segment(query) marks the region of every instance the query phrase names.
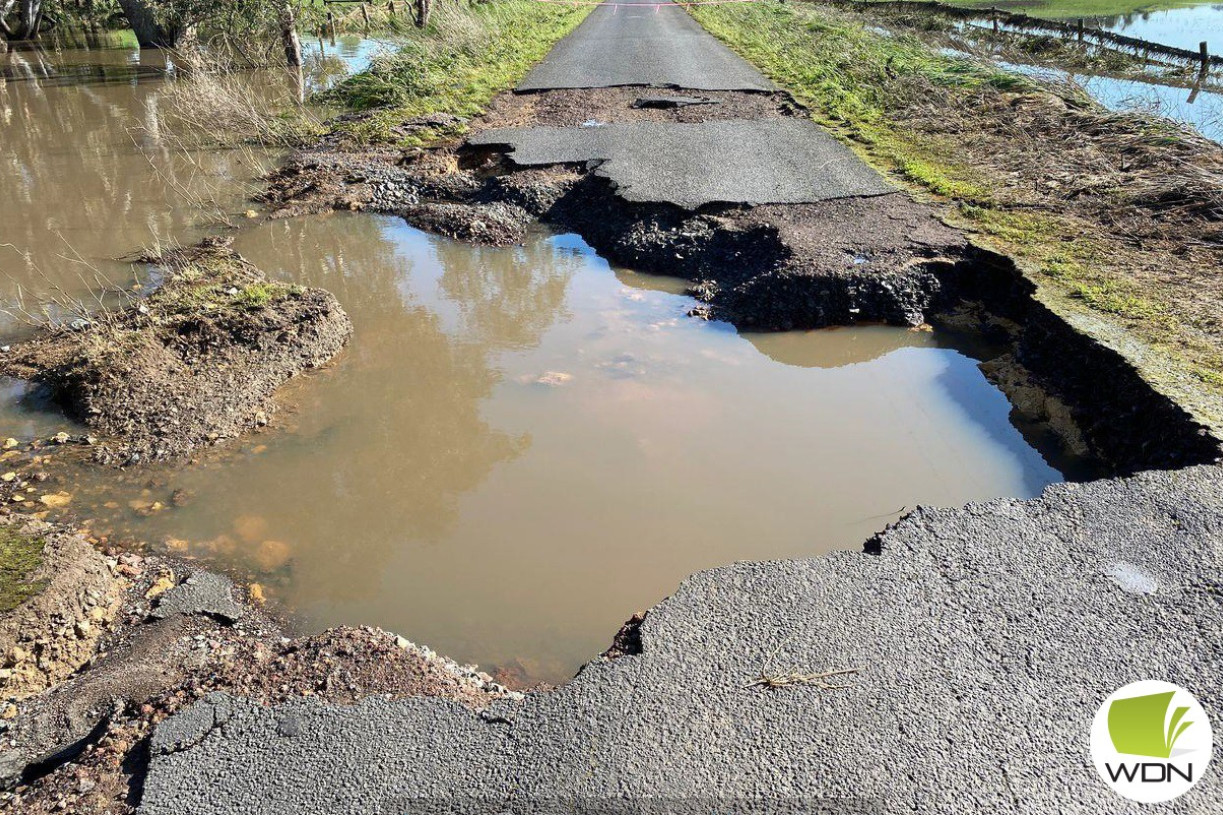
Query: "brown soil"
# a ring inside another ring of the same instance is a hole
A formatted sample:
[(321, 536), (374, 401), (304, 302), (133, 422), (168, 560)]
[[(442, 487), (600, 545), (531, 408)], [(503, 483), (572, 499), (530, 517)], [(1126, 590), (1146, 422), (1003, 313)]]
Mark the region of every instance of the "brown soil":
[(41, 692), (69, 677), (91, 658), (100, 637), (108, 630), (116, 615), (127, 583), (110, 562), (80, 537), (30, 517), (15, 515), (0, 519), (0, 524), (28, 538), (43, 541), (42, 562), (27, 581), (41, 587), (40, 591), (0, 618), (0, 693), (9, 704)]
[[(527, 126), (551, 126), (574, 127), (591, 122), (608, 123), (644, 121), (690, 123), (720, 120), (746, 120), (794, 116), (802, 111), (787, 94), (716, 91), (692, 92), (634, 87), (615, 87), (589, 90), (559, 90), (525, 94), (503, 94), (494, 99), (486, 114), (472, 124), (474, 130)], [(703, 104), (690, 104), (699, 99)]]
[(615, 636), (611, 645), (601, 656), (607, 660), (614, 660), (626, 656), (638, 655), (642, 653), (642, 644), (640, 630), (648, 612), (636, 612), (625, 622)]
[[(160, 558), (122, 555), (110, 561), (131, 579), (121, 600), (113, 631), (90, 648), (88, 667), (54, 688), (13, 706), (1, 724), (5, 737), (0, 752), (0, 768), (12, 791), (0, 794), (0, 810), (17, 813), (133, 813), (147, 757), (147, 739), (157, 723), (212, 692), (227, 692), (267, 704), (310, 695), (331, 704), (350, 704), (372, 695), (444, 697), (476, 709), (514, 693), (472, 668), (466, 668), (393, 634), (373, 628), (341, 628), (299, 639), (283, 639), (276, 625), (252, 606), (245, 606), (236, 623), (205, 613), (177, 613), (159, 618), (159, 604), (189, 577), (190, 565)], [(103, 558), (78, 539), (95, 558)]]
[(166, 280), (156, 291), (121, 310), (97, 313), (79, 330), (56, 327), (0, 358), (0, 373), (45, 384), (68, 412), (104, 437), (96, 452), (100, 460), (121, 464), (180, 456), (198, 445), (211, 444), (267, 423), (275, 407), (272, 397), (277, 387), (304, 370), (321, 366), (341, 350), (352, 332), (350, 321), (333, 296), (324, 291), (269, 282), (222, 241), (212, 240), (192, 249), (172, 251), (149, 261), (164, 270)]
[(1063, 400), (1051, 394), (1039, 384), (1039, 380), (1009, 353), (998, 358), (981, 363), (981, 370), (1007, 397), (1016, 410), (1029, 421), (1040, 423), (1048, 427), (1061, 438), (1065, 447), (1073, 454), (1081, 456), (1088, 454), (1088, 446), (1081, 430), (1074, 421), (1071, 409)]

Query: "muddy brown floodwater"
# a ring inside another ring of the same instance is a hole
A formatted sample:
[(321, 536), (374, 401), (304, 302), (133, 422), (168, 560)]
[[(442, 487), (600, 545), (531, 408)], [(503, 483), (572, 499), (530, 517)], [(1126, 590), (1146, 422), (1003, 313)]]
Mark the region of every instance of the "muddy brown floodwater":
[[(0, 297), (8, 309), (0, 317), (0, 330), (16, 330), (27, 320), (21, 309), (35, 313), (48, 299), (92, 302), (97, 285), (133, 286), (132, 266), (117, 258), (168, 244), (193, 242), (222, 222), (240, 222), (256, 179), (276, 164), (277, 154), (268, 150), (199, 148), (163, 129), (160, 115), (166, 90), (175, 79), (175, 67), (161, 51), (137, 49), (130, 35), (97, 36), (73, 47), (22, 48), (0, 55), (0, 263)], [(315, 43), (307, 43), (306, 83), (314, 89), (328, 83), (351, 67), (367, 64), (374, 42), (348, 38), (320, 57)], [(293, 89), (286, 72), (264, 71), (242, 74), (247, 89), (272, 105), (292, 97)]]
[[(611, 268), (576, 237), (537, 232), (520, 248), (479, 248), (424, 234), (393, 218), (337, 214), (247, 226), (237, 232), (236, 248), (270, 275), (334, 292), (357, 329), (349, 348), (327, 369), (293, 383), (272, 429), (184, 464), (116, 472), (88, 467), (54, 473), (52, 487), (73, 493), (72, 512), (97, 530), (205, 561), (261, 588), (304, 631), (343, 623), (380, 625), (454, 656), (526, 681), (561, 681), (605, 647), (625, 618), (660, 601), (694, 570), (744, 559), (805, 557), (860, 545), (906, 507), (1035, 494), (1062, 476), (1011, 422), (1009, 402), (985, 380), (965, 347), (940, 334), (881, 327), (754, 335), (684, 316), (693, 305), (680, 282)], [(18, 191), (0, 202), (7, 255), (0, 255), (7, 285), (31, 287), (47, 279), (80, 283), (78, 252), (113, 280), (130, 279), (132, 269), (109, 259), (165, 235), (182, 242), (202, 226), (183, 189), (204, 159), (179, 160), (126, 135), (132, 114), (147, 102), (130, 82), (61, 86), (10, 81), (6, 93), (4, 179)], [(0, 434), (28, 438), (66, 428), (66, 421), (10, 382), (0, 392)], [(218, 209), (241, 213), (245, 167), (221, 166), (210, 169)], [(241, 155), (219, 153), (206, 161), (237, 161)]]
[[(118, 488), (85, 471), (76, 480), (77, 512), (103, 517), (100, 525), (218, 562), (257, 581), (308, 630), (336, 624), (380, 624), (456, 657), (532, 679), (561, 680), (602, 649), (624, 618), (661, 600), (691, 571), (736, 560), (808, 556), (860, 544), (906, 506), (1034, 494), (1059, 476), (1008, 422), (1009, 405), (962, 352), (941, 346), (939, 335), (881, 327), (753, 336), (684, 316), (693, 304), (673, 281), (612, 269), (574, 236), (535, 235), (525, 246), (507, 249), (476, 248), (421, 233), (392, 218), (339, 214), (252, 227), (238, 236), (237, 249), (271, 275), (332, 290), (357, 327), (353, 343), (332, 368), (291, 388), (289, 428), (252, 439), (236, 453), (190, 467), (145, 469)], [(143, 518), (154, 500), (169, 507)], [(187, 505), (172, 508), (176, 489)]]

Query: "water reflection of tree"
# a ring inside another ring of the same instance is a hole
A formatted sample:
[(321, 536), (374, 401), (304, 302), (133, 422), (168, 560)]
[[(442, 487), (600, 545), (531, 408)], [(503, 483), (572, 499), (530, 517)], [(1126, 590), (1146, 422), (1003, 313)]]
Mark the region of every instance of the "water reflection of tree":
[(569, 278), (568, 274), (541, 275), (541, 270), (553, 267), (557, 261), (557, 252), (548, 242), (536, 241), (510, 249), (472, 248), (449, 242), (440, 243), (435, 249), (445, 270), (440, 281), (441, 289), (448, 299), (459, 305), (462, 316), (464, 336), (477, 337), (488, 345), (508, 349), (521, 349), (533, 347), (547, 328), (554, 323), (567, 317), (564, 306)]
[[(269, 534), (294, 546), (294, 591), (305, 597), (352, 601), (368, 593), (396, 553), (437, 545), (454, 528), (463, 496), (478, 487), (497, 464), (513, 460), (530, 446), (530, 436), (510, 434), (489, 425), (481, 409), (500, 379), (495, 357), (504, 350), (533, 345), (563, 315), (566, 288), (575, 259), (542, 242), (517, 250), (470, 251), (448, 242), (403, 247), (387, 236), (389, 221), (362, 216), (343, 216), (279, 224), (243, 238), (238, 248), (267, 269), (335, 292), (354, 320), (357, 333), (336, 368), (295, 389), (301, 425), (251, 462), (209, 474), (201, 490), (199, 512), (219, 519), (258, 514), (267, 518)], [(460, 329), (447, 331), (442, 316), (421, 302), (433, 285), (429, 265), (440, 262), (442, 287), (463, 313)], [(490, 306), (500, 298), (510, 306), (503, 314)], [(431, 557), (420, 558), (420, 569), (430, 569)]]
[(0, 223), (4, 223), (3, 243), (15, 247), (0, 253), (0, 298), (11, 300), (19, 286), (30, 296), (46, 294), (53, 285), (82, 296), (95, 284), (94, 273), (82, 260), (97, 268), (109, 284), (128, 280), (129, 268), (110, 259), (159, 243), (187, 241), (219, 203), (230, 211), (241, 208), (247, 188), (242, 181), (259, 173), (256, 161), (265, 157), (255, 152), (215, 150), (191, 152), (159, 131), (156, 115), (162, 71), (135, 70), (127, 62), (134, 52), (113, 49), (50, 54), (36, 49), (8, 53), (5, 73), (18, 79), (0, 85), (0, 189)]

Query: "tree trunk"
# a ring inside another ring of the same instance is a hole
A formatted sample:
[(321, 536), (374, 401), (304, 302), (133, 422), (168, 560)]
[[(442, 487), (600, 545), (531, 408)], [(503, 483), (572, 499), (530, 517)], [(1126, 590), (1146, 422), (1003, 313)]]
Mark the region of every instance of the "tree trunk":
[(156, 0), (117, 0), (142, 47), (173, 48), (177, 46), (186, 29), (182, 24), (171, 21), (159, 21), (155, 13)]
[(301, 45), (295, 22), (295, 14), (290, 0), (279, 0), (278, 10), (284, 51), (287, 63), (291, 67), (300, 67), (302, 63)]
[(17, 0), (0, 0), (0, 31), (8, 40), (31, 40), (37, 38), (43, 15), (42, 0), (21, 0), (18, 9), (18, 18), (15, 27), (9, 26), (6, 18), (17, 4)]
[(11, 37), (12, 32), (7, 22), (8, 15), (16, 4), (16, 0), (0, 0), (0, 35), (7, 39)]
[(423, 28), (427, 26), (432, 4), (431, 0), (415, 0), (416, 8), (415, 25), (419, 28)]

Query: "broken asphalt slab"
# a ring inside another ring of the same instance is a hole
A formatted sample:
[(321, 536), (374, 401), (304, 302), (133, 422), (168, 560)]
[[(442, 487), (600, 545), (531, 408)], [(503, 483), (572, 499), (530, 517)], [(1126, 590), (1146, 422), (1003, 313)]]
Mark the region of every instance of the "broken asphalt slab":
[[(641, 625), (641, 653), (588, 665), (569, 685), (477, 712), (437, 699), (370, 699), (352, 707), (328, 706), (306, 699), (272, 707), (219, 695), (159, 726), (140, 812), (151, 815), (318, 812), (361, 813), (540, 811), (561, 803), (571, 811), (652, 801), (663, 812), (708, 811), (720, 801), (737, 811), (775, 811), (779, 800), (807, 812), (1138, 813), (1142, 806), (1118, 798), (1097, 777), (1088, 752), (1091, 719), (1105, 696), (1131, 680), (1158, 678), (1186, 686), (1209, 711), (1223, 708), (1223, 468), (1207, 466), (1050, 488), (1038, 500), (995, 500), (956, 509), (919, 509), (879, 536), (869, 554), (848, 552), (811, 560), (736, 564), (693, 575)], [(810, 672), (856, 668), (839, 691), (801, 684), (771, 689), (752, 684), (763, 673)], [(1212, 812), (1223, 794), (1223, 777), (1215, 770), (1165, 811), (1186, 814)]]
[(201, 572), (191, 576), (185, 581), (166, 592), (152, 611), (150, 616), (155, 619), (164, 619), (178, 615), (200, 614), (210, 616), (223, 622), (233, 623), (242, 618), (244, 608), (232, 598), (233, 585), (229, 579), (223, 576), (206, 572)]
[(597, 6), (577, 28), (558, 43), (549, 55), (525, 77), (515, 90), (522, 92), (574, 88), (589, 88), (634, 85), (710, 90), (773, 91), (776, 87), (714, 37), (706, 32), (682, 7), (669, 2), (620, 0), (616, 5)]
[(574, 128), (543, 127), (496, 129), (477, 134), (468, 141), (472, 146), (508, 146), (510, 160), (522, 167), (598, 162), (597, 174), (612, 181), (620, 198), (636, 203), (670, 203), (691, 210), (712, 203), (783, 204), (814, 203), (838, 198), (876, 196), (896, 191), (846, 147), (811, 122), (797, 118), (747, 121), (716, 121), (689, 124), (649, 122), (620, 123)]

